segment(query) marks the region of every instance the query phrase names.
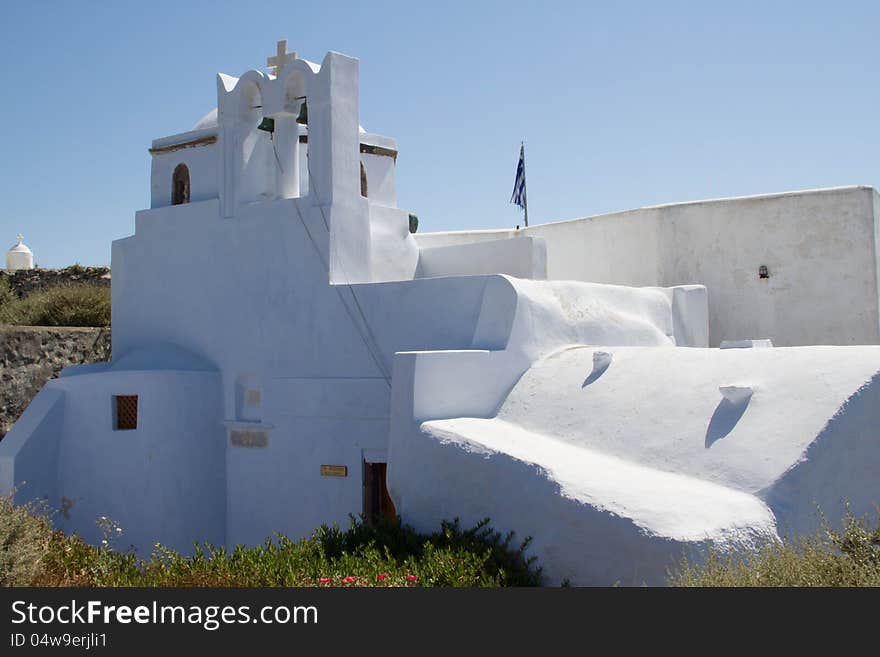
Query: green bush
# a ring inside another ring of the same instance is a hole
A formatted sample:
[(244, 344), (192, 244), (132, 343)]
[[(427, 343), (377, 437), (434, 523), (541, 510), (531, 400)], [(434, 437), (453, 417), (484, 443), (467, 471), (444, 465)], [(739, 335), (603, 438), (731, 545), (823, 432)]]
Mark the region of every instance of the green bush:
[(322, 525), (309, 539), (294, 541), (280, 534), (255, 547), (236, 546), (232, 551), (206, 544), (197, 545), (194, 554), (188, 557), (158, 545), (148, 559), (141, 559), (132, 553), (117, 551), (114, 544), (124, 542), (124, 532), (106, 517), (97, 522), (105, 538), (101, 547), (94, 547), (75, 537), (52, 531), (44, 517), (34, 514), (30, 507), (14, 507), (8, 498), (0, 498), (0, 538), (3, 554), (0, 558), (0, 583), (7, 585), (63, 586), (391, 586), (437, 586), (454, 587), (539, 585), (541, 577), (532, 557), (525, 557), (528, 539), (517, 548), (511, 547), (512, 533), (502, 537), (484, 521), (472, 529), (462, 530), (458, 522), (444, 522), (439, 531), (425, 536), (398, 521), (383, 521), (372, 528), (353, 518), (348, 530)]
[(14, 293), (7, 297), (4, 291), (0, 288), (0, 324), (39, 326), (75, 326), (102, 327), (110, 325), (111, 311), (111, 295), (110, 288), (78, 283), (57, 286), (33, 293), (21, 299), (17, 298)]
[(825, 522), (825, 529), (815, 536), (765, 544), (752, 554), (738, 554), (723, 556), (710, 551), (705, 561), (698, 563), (685, 559), (677, 570), (670, 574), (669, 583), (674, 586), (697, 587), (795, 587), (880, 586), (880, 523), (872, 529), (866, 519), (859, 519), (848, 513), (842, 522), (842, 531), (834, 531)]

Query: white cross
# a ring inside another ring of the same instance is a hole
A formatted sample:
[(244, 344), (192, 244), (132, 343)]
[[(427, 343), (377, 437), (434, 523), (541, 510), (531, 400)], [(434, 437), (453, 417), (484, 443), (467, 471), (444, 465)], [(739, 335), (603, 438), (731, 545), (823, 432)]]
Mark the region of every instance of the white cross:
[(22, 243), (24, 238), (22, 234), (20, 233), (19, 233), (16, 238), (19, 244), (21, 244)]
[(296, 52), (287, 53), (287, 40), (279, 40), (277, 44), (276, 56), (267, 57), (267, 67), (273, 68), (272, 73), (277, 77), (281, 72), (285, 65), (298, 57)]

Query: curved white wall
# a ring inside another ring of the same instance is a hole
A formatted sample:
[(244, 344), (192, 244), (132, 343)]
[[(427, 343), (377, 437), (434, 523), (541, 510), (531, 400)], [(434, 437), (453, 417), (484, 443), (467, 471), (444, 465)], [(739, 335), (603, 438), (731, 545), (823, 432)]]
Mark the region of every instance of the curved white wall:
[[(49, 382), (0, 446), (0, 487), (21, 486), (21, 496), (29, 500), (44, 496), (57, 512), (52, 521), (57, 528), (76, 533), (95, 545), (103, 538), (94, 520), (105, 515), (121, 525), (122, 531), (113, 546), (123, 551), (133, 544), (143, 555), (157, 542), (188, 553), (195, 539), (223, 545), (226, 538), (226, 466), (220, 374), (208, 372), (142, 371), (105, 371), (70, 375)], [(138, 395), (137, 429), (116, 431), (114, 424), (114, 395)]]
[[(124, 530), (116, 547), (124, 549), (131, 543), (145, 552), (157, 541), (179, 550), (190, 551), (194, 537), (220, 545), (225, 541), (226, 481), (224, 462), (224, 441), (220, 379), (218, 373), (158, 371), (122, 371), (58, 379), (65, 392), (64, 427), (59, 451), (58, 492), (69, 500), (69, 510), (58, 519), (59, 528), (77, 531), (88, 541), (97, 542), (101, 537), (93, 518), (105, 515), (118, 522)], [(136, 430), (113, 430), (113, 395), (138, 394), (138, 425)]]

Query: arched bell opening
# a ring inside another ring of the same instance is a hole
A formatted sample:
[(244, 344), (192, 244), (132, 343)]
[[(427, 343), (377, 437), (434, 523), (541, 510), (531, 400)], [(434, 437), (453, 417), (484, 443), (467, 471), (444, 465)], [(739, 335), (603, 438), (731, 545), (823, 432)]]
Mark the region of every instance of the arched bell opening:
[(190, 177), (188, 168), (185, 164), (181, 163), (175, 167), (172, 177), (172, 205), (186, 204), (190, 202)]

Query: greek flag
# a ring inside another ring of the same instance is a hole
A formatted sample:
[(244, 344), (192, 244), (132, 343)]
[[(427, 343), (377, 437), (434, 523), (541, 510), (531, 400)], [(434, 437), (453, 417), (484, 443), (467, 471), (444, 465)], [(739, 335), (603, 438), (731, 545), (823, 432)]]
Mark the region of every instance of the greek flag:
[(521, 145), (521, 148), (514, 186), (510, 202), (519, 206), (520, 208), (525, 209), (526, 205), (526, 187), (525, 170), (524, 145)]

